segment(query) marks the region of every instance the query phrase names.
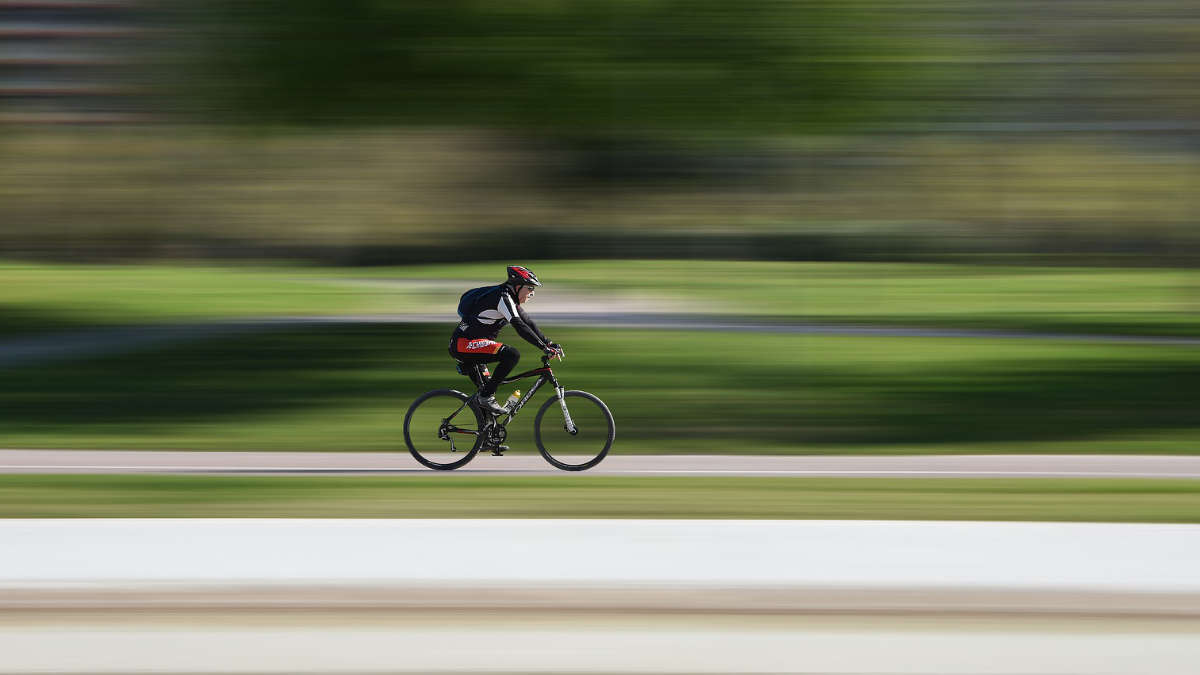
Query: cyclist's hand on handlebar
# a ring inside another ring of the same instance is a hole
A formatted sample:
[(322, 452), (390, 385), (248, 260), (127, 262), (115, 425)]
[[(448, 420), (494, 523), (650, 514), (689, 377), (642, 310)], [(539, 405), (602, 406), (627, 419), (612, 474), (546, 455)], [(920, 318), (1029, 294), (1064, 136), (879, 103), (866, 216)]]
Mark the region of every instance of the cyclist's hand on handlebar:
[(545, 350), (545, 355), (549, 358), (557, 358), (561, 361), (565, 354), (565, 352), (561, 346), (553, 342), (549, 342)]

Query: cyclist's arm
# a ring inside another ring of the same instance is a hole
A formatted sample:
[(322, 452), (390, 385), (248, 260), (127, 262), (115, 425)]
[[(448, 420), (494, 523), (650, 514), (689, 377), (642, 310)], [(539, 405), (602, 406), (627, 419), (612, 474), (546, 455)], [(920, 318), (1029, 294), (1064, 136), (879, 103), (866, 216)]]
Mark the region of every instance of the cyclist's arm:
[(543, 344), (547, 345), (551, 344), (551, 340), (544, 335), (533, 320), (519, 304), (517, 308), (519, 318), (539, 337)]
[(545, 336), (533, 321), (524, 311), (519, 305), (518, 312), (520, 317), (527, 326), (540, 337), (544, 344), (542, 350), (549, 356), (561, 359), (564, 355), (562, 347)]
[(549, 341), (537, 330), (536, 326), (532, 326), (527, 315), (521, 308), (506, 295), (503, 295), (497, 308), (522, 338), (544, 351), (548, 348)]

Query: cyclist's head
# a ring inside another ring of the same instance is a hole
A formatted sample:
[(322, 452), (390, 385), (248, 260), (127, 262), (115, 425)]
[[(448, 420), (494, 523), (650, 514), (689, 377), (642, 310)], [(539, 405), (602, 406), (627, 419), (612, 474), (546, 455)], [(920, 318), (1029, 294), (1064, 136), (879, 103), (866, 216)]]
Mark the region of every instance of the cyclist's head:
[(507, 266), (507, 283), (517, 288), (521, 286), (525, 286), (540, 287), (541, 283), (533, 272), (522, 266)]

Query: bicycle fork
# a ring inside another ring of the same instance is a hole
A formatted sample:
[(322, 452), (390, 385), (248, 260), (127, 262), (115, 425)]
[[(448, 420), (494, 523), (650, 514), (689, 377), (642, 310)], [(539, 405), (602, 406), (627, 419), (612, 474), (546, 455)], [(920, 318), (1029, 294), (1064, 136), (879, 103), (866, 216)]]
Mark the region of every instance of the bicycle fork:
[(572, 435), (577, 435), (578, 430), (569, 413), (565, 400), (565, 389), (560, 386), (555, 386), (564, 418), (564, 429)]

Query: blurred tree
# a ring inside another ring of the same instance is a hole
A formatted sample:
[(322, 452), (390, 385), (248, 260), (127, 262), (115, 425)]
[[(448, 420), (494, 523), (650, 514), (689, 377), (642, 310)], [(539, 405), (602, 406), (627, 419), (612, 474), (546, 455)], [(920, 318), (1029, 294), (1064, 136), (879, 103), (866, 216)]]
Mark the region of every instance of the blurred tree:
[(204, 77), (189, 80), (188, 87), (200, 95), (206, 112), (253, 123), (310, 124), (430, 123), (519, 127), (549, 132), (617, 134), (651, 132), (714, 133), (739, 135), (846, 129), (896, 116), (900, 101), (919, 100), (920, 83), (930, 74), (911, 57), (919, 49), (911, 33), (893, 30), (899, 13), (859, 0), (449, 0), (228, 0), (187, 5), (186, 13), (198, 28)]

